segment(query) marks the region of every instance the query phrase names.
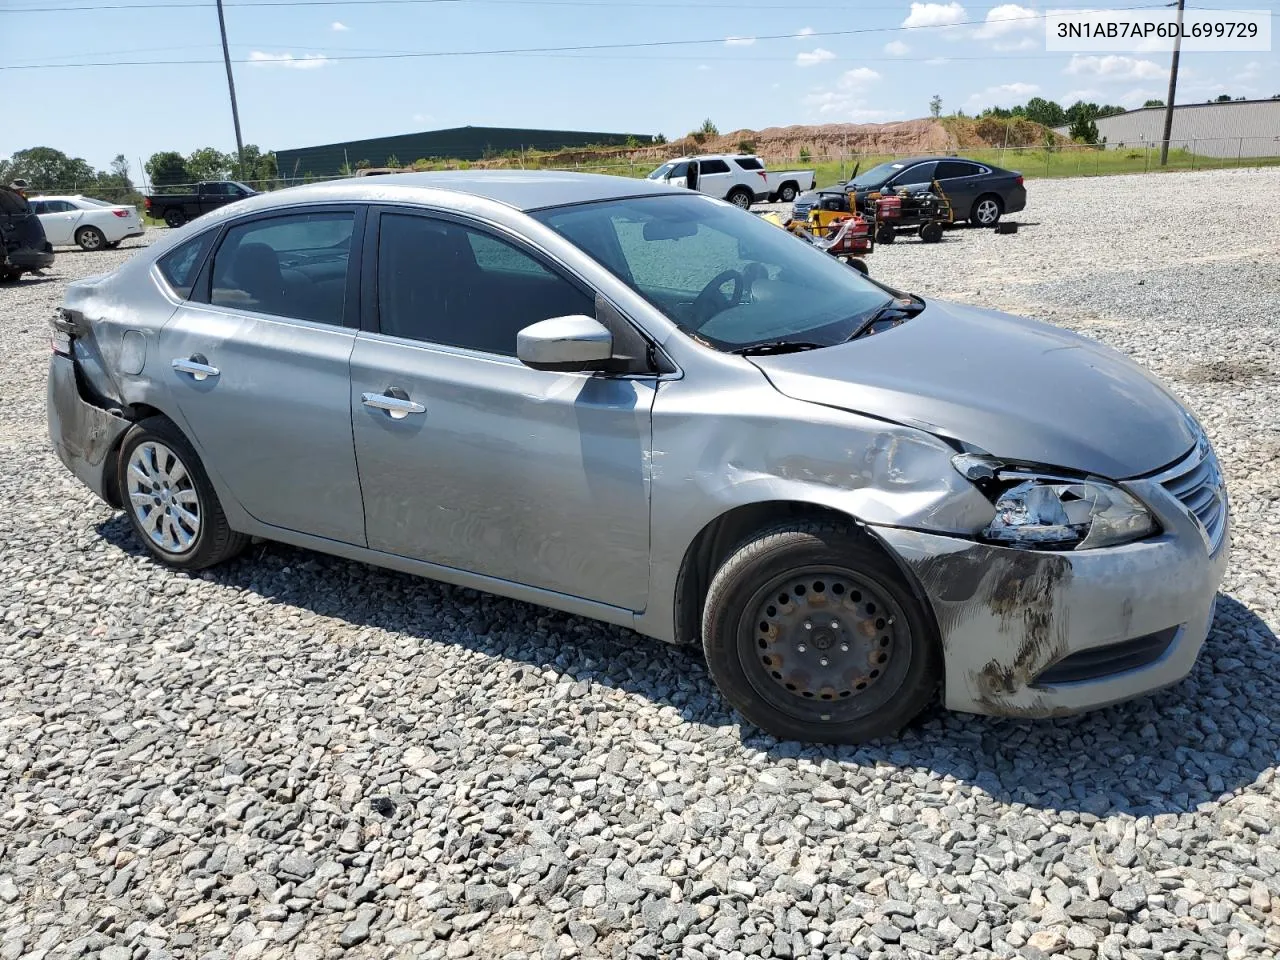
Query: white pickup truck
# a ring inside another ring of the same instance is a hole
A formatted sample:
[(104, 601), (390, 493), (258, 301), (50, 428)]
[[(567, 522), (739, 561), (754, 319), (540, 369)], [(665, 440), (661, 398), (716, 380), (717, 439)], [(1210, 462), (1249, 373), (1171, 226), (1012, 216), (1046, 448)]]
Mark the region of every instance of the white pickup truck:
[(774, 172), (767, 170), (763, 161), (758, 156), (722, 154), (685, 157), (668, 161), (650, 173), (647, 178), (690, 188), (726, 200), (746, 209), (754, 202), (774, 201), (791, 202), (800, 192), (815, 189), (816, 182), (814, 170)]

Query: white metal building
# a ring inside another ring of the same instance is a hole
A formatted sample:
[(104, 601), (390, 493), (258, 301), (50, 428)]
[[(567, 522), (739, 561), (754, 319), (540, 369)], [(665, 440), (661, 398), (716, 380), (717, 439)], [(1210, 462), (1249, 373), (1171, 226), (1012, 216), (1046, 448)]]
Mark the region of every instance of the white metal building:
[[(1217, 157), (1265, 157), (1280, 156), (1280, 99), (1175, 105), (1170, 142), (1171, 149), (1186, 149), (1197, 155)], [(1109, 149), (1141, 147), (1159, 142), (1163, 135), (1165, 107), (1149, 107), (1095, 120), (1100, 138)], [(1066, 135), (1069, 127), (1060, 127), (1055, 131)]]

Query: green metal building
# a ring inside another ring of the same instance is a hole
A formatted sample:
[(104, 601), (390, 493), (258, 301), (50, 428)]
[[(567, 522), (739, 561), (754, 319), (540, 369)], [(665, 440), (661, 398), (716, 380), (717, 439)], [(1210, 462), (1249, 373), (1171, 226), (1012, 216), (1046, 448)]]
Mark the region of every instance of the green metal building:
[(461, 160), (479, 160), (491, 155), (531, 149), (548, 150), (602, 145), (623, 146), (631, 139), (642, 144), (652, 144), (652, 135), (466, 126), (457, 128), (429, 131), (276, 151), (279, 176), (290, 182), (302, 180), (308, 174), (314, 177), (340, 176), (345, 165), (353, 169), (359, 165), (386, 166), (388, 158), (394, 158), (406, 166), (420, 159), (443, 158)]

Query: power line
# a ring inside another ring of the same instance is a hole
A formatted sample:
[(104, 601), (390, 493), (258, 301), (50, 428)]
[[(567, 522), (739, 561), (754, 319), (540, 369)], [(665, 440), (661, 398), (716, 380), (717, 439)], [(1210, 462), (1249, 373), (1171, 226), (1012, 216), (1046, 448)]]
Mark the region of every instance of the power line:
[[(463, 51), (430, 51), (339, 56), (324, 58), (330, 61), (384, 60), (580, 52), (604, 50), (648, 49), (665, 47), (723, 45), (727, 39), (718, 37), (711, 39), (695, 39), (572, 45)], [(758, 35), (751, 40), (817, 39), (888, 33), (986, 24), (986, 20), (972, 20), (943, 25), (875, 27), (805, 33)], [(0, 70), (15, 69), (50, 69), (95, 66), (184, 65), (196, 65), (220, 62), (207, 60), (153, 60), (149, 61), (113, 61), (15, 66), (0, 66)], [(1030, 17), (1010, 18), (999, 22), (1042, 20), (1048, 15), (1037, 15)], [(1161, 8), (1165, 4), (1149, 4), (1119, 9), (1134, 10)], [(239, 63), (259, 62), (268, 63), (273, 61), (258, 58), (233, 61)]]
[[(596, 0), (241, 0), (225, 3), (225, 7), (267, 8), (276, 7), (438, 5), (491, 5), (510, 6), (596, 8), (604, 10), (620, 7), (689, 9), (689, 3), (659, 0), (651, 3), (643, 0), (609, 0), (603, 3)], [(137, 9), (156, 10), (206, 8), (208, 4), (199, 0), (180, 0), (170, 3), (153, 2), (65, 5), (61, 6), (11, 8), (0, 13), (34, 13)], [(697, 4), (698, 8), (732, 9), (743, 12), (778, 10), (838, 10), (848, 12), (848, 4), (810, 3), (783, 4), (775, 3), (746, 5), (729, 2), (706, 2)], [(902, 6), (860, 6), (858, 11), (902, 11)], [(927, 25), (901, 29), (922, 29), (965, 25), (987, 21), (965, 21), (952, 24)], [(1018, 19), (1043, 19), (1045, 14), (1027, 18), (1007, 18), (996, 22), (1011, 22)], [(1007, 4), (996, 4), (970, 8), (980, 10), (991, 10)], [(1161, 7), (1168, 4), (1152, 4), (1145, 7), (1132, 7), (1116, 9), (1143, 9)], [(1056, 9), (1089, 9), (1061, 3)]]

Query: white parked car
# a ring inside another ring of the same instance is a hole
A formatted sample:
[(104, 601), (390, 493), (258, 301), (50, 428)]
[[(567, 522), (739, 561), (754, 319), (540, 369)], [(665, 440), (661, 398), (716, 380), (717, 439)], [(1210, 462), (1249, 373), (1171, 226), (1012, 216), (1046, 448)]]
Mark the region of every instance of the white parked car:
[(79, 195), (71, 196), (42, 196), (28, 200), (31, 208), (43, 225), (47, 240), (54, 245), (67, 245), (76, 244), (86, 251), (114, 248), (124, 239), (142, 235), (146, 229), (135, 206), (120, 205)]
[(754, 202), (776, 201), (791, 202), (800, 192), (816, 189), (814, 170), (769, 171), (758, 156), (722, 154), (678, 158), (667, 162), (649, 174), (648, 179), (688, 187), (746, 208)]

